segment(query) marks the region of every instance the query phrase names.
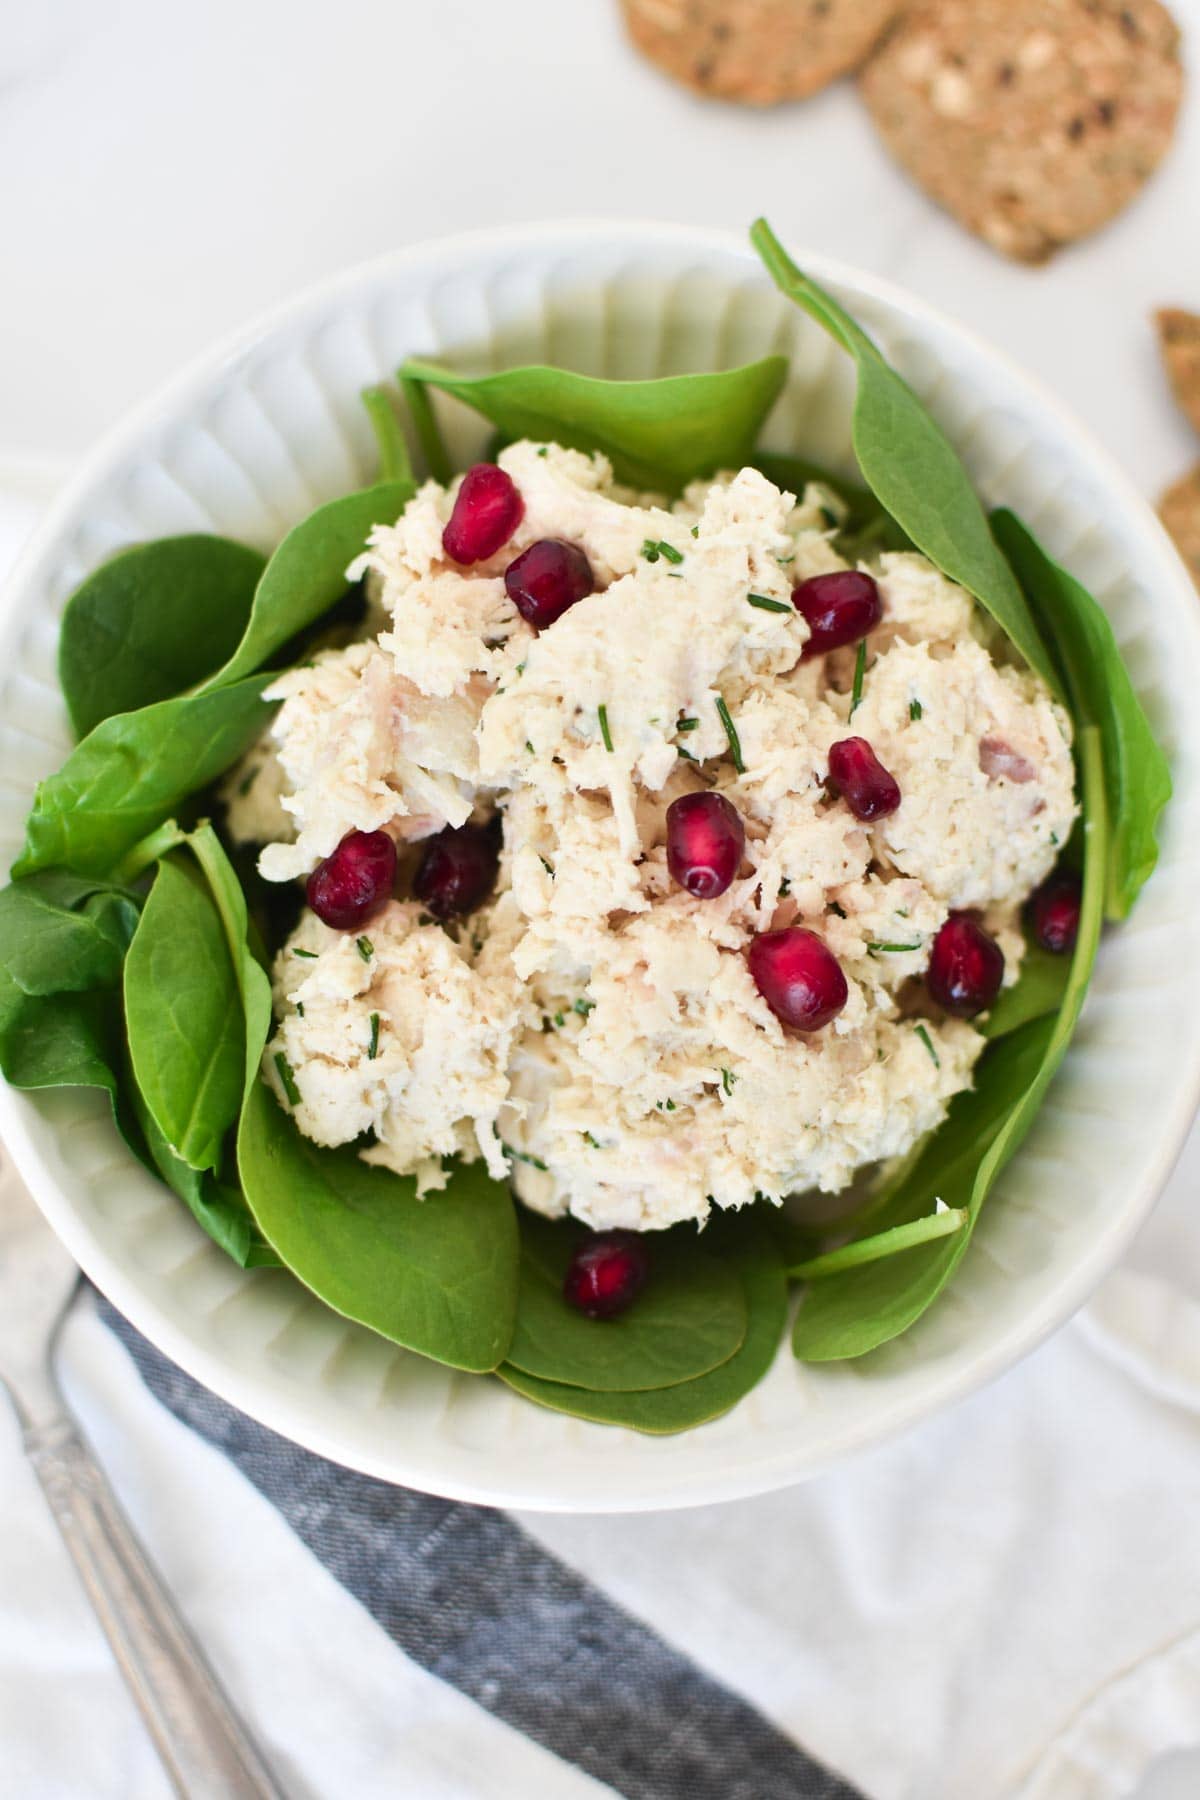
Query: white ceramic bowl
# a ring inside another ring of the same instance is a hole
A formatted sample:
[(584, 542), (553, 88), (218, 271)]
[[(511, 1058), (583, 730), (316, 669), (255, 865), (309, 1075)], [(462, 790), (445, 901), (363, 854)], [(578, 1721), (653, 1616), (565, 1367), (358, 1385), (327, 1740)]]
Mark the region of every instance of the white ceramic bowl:
[[(1200, 1073), (1200, 607), (1179, 563), (1146, 504), (1047, 394), (962, 328), (886, 284), (802, 252), (797, 259), (850, 305), (950, 432), (986, 501), (1011, 503), (1105, 605), (1138, 689), (1174, 764), (1177, 796), (1167, 816), (1161, 866), (1128, 924), (1107, 938), (1081, 1030), (1028, 1142), (999, 1185), (954, 1285), (916, 1330), (862, 1363), (801, 1368), (783, 1347), (770, 1377), (728, 1417), (681, 1437), (658, 1439), (567, 1419), (530, 1405), (495, 1382), (439, 1369), (338, 1318), (282, 1272), (238, 1272), (123, 1148), (95, 1096), (69, 1092), (33, 1098), (0, 1088), (0, 1129), (32, 1191), (85, 1270), (149, 1338), (201, 1381), (274, 1429), (334, 1459), (389, 1480), (464, 1499), (540, 1509), (611, 1510), (670, 1507), (745, 1495), (793, 1483), (928, 1415), (1004, 1370), (1070, 1316), (1121, 1252), (1163, 1185), (1194, 1110)], [(14, 855), (35, 781), (59, 764), (70, 743), (54, 672), (58, 614), (80, 577), (126, 542), (184, 530), (213, 530), (269, 548), (298, 516), (370, 477), (375, 457), (357, 391), (416, 352), (479, 368), (540, 359), (607, 375), (649, 375), (735, 363), (777, 348), (791, 355), (792, 375), (767, 437), (838, 465), (849, 458), (850, 367), (819, 330), (778, 296), (740, 239), (668, 226), (591, 223), (511, 230), (412, 248), (327, 283), (200, 361), (103, 443), (53, 509), (6, 590), (0, 651), (0, 846)], [(484, 434), (463, 414), (458, 450), (475, 449)]]

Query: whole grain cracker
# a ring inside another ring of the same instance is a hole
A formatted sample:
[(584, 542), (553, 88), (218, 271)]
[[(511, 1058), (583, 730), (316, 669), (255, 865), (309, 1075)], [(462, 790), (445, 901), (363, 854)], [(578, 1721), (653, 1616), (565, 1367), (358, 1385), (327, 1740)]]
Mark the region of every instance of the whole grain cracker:
[(1180, 309), (1164, 308), (1155, 314), (1163, 360), (1178, 403), (1195, 428), (1200, 432), (1200, 315)]
[(859, 66), (898, 9), (900, 0), (621, 0), (627, 25), (635, 45), (668, 74), (700, 93), (762, 106), (804, 97)]
[(1200, 463), (1166, 491), (1159, 501), (1159, 516), (1175, 544), (1196, 585), (1200, 590)]
[(901, 18), (859, 77), (864, 98), (887, 147), (934, 199), (995, 248), (1022, 261), (1042, 262), (1061, 246), (1099, 228), (1131, 201), (1168, 150), (1184, 84), (1175, 21), (1157, 0), (924, 0)]

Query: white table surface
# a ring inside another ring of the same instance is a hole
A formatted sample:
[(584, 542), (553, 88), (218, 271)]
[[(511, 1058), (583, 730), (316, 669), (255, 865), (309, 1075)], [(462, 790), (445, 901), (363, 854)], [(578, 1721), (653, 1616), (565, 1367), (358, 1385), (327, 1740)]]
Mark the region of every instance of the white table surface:
[[(1200, 97), (1193, 93), (1173, 155), (1137, 205), (1103, 235), (1037, 271), (1005, 263), (936, 212), (884, 156), (850, 85), (762, 116), (692, 99), (637, 60), (622, 41), (615, 0), (337, 0), (199, 0), (168, 7), (155, 0), (49, 0), (7, 11), (0, 41), (0, 470), (67, 467), (123, 411), (219, 335), (319, 277), (404, 242), (480, 226), (567, 215), (645, 216), (740, 228), (764, 211), (783, 237), (896, 279), (960, 317), (1052, 386), (1151, 495), (1196, 457), (1197, 445), (1164, 390), (1147, 313), (1166, 301), (1200, 306)], [(1181, 1204), (1200, 1178), (1200, 1140), (1195, 1135), (1148, 1238), (1200, 1275), (1200, 1233)], [(1200, 1791), (1200, 1758), (1173, 1758), (1149, 1776), (1140, 1800), (1181, 1800)], [(1175, 11), (1200, 48), (1200, 0), (1176, 0)], [(0, 1482), (0, 1535), (12, 1499)]]

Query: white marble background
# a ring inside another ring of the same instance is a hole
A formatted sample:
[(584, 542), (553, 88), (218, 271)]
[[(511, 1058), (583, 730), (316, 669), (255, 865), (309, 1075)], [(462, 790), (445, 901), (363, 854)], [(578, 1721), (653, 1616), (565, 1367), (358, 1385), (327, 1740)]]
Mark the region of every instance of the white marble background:
[[(1004, 263), (934, 211), (886, 159), (850, 86), (762, 116), (694, 100), (635, 59), (623, 42), (612, 0), (151, 0), (48, 0), (4, 9), (0, 35), (0, 487), (49, 485), (121, 413), (215, 337), (320, 276), (403, 242), (483, 225), (568, 215), (635, 215), (741, 228), (764, 211), (783, 236), (896, 279), (960, 317), (1047, 381), (1151, 495), (1183, 469), (1198, 449), (1166, 396), (1146, 315), (1156, 303), (1200, 304), (1200, 94), (1192, 94), (1173, 156), (1136, 206), (1103, 235), (1037, 271)], [(20, 1800), (165, 1792), (18, 1465), (6, 1416), (0, 1419), (0, 1663), (25, 1675), (20, 1704), (0, 1708), (0, 1791), (9, 1752), (25, 1772)], [(238, 1556), (205, 1536), (205, 1513), (178, 1478), (165, 1505), (172, 1472), (208, 1464), (167, 1434), (142, 1469), (137, 1439), (151, 1417), (144, 1397), (113, 1418), (110, 1386), (89, 1384), (88, 1364), (111, 1355), (87, 1320), (73, 1333), (76, 1395), (163, 1567), (216, 1637), (236, 1635)], [(1200, 1172), (1200, 1140), (1194, 1137), (1165, 1200), (1133, 1252), (1134, 1266), (1170, 1266), (1200, 1295), (1200, 1231), (1192, 1202)], [(220, 1531), (269, 1527), (230, 1471), (204, 1475)], [(346, 1653), (364, 1633), (323, 1575), (295, 1558), (294, 1581), (311, 1580), (310, 1625), (344, 1616)], [(1200, 1792), (1200, 1761), (1186, 1758), (1150, 1773), (1144, 1800)], [(324, 1764), (314, 1738), (304, 1790), (333, 1795), (342, 1763)], [(1200, 0), (1175, 0), (1188, 33), (1200, 82)], [(321, 1663), (283, 1653), (279, 1670), (303, 1692)], [(111, 1755), (102, 1779), (78, 1742), (105, 1728)], [(427, 1682), (431, 1733), (443, 1697)], [(364, 1684), (381, 1673), (362, 1642)]]

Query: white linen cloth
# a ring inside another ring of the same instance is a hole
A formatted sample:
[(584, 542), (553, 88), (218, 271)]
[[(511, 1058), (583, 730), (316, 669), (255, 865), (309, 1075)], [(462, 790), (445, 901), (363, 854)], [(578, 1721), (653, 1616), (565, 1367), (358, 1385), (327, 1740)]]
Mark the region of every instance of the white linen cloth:
[[(1134, 1250), (1078, 1319), (1001, 1382), (900, 1440), (800, 1489), (736, 1504), (634, 1518), (521, 1516), (536, 1538), (874, 1800), (1166, 1800), (1200, 1791), (1200, 1756), (1153, 1773), (1157, 1758), (1200, 1748), (1200, 1236), (1195, 1220), (1200, 1128)], [(61, 1367), (69, 1395), (150, 1551), (292, 1795), (319, 1800), (380, 1800), (408, 1792), (428, 1800), (584, 1799), (610, 1791), (412, 1664), (225, 1459), (168, 1414), (145, 1390), (125, 1352), (85, 1301), (66, 1330)], [(0, 1406), (0, 1792), (29, 1800), (166, 1800), (167, 1786), (55, 1535), (6, 1410)], [(34, 515), (53, 472), (34, 465), (0, 489), (0, 568)]]

